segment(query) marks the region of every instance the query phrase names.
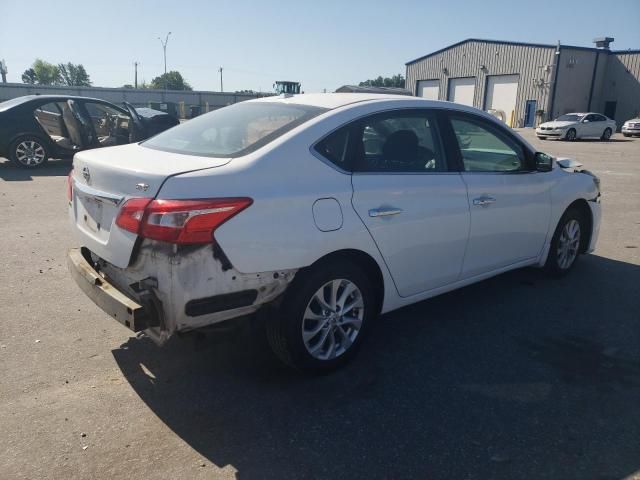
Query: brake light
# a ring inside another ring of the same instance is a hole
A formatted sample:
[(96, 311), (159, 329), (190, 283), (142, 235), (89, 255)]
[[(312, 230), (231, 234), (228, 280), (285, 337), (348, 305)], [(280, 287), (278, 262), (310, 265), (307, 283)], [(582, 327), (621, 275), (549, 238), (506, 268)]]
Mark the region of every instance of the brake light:
[(67, 177), (67, 191), (66, 189), (67, 194), (67, 198), (69, 202), (72, 202), (73, 194), (73, 168), (69, 173)]
[(212, 243), (214, 230), (234, 216), (252, 204), (252, 198), (228, 198), (184, 200), (154, 200), (142, 198), (134, 198), (127, 201), (122, 207), (116, 220), (116, 225), (123, 229), (139, 235), (145, 238), (179, 244), (197, 244)]

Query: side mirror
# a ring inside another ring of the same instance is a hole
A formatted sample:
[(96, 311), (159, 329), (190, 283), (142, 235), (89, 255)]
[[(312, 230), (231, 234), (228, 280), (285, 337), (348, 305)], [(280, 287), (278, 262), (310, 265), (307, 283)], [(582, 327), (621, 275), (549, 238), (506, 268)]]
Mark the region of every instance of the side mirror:
[(535, 157), (536, 171), (543, 172), (550, 172), (553, 168), (553, 157), (549, 155), (542, 152), (536, 152)]
[(582, 120), (582, 123), (589, 123), (590, 121), (589, 119), (586, 119)]

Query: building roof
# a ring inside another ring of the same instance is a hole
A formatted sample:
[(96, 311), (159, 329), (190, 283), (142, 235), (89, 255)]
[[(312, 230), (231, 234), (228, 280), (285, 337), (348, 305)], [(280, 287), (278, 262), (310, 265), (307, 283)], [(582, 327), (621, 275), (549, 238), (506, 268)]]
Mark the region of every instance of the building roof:
[(349, 85), (344, 85), (336, 90), (335, 93), (367, 93), (388, 94), (409, 95), (413, 95), (408, 89), (396, 87), (363, 86)]
[[(523, 46), (543, 48), (557, 48), (557, 45), (551, 44), (532, 43), (526, 42), (508, 41), (487, 39), (469, 38), (440, 49), (428, 54), (405, 63), (405, 65), (409, 65), (438, 54), (450, 49), (469, 42), (474, 42), (491, 44), (508, 45)], [(602, 48), (567, 45), (560, 44), (560, 48), (566, 48), (583, 50), (601, 52), (607, 52), (615, 54), (628, 53), (638, 53), (640, 50), (607, 50)]]

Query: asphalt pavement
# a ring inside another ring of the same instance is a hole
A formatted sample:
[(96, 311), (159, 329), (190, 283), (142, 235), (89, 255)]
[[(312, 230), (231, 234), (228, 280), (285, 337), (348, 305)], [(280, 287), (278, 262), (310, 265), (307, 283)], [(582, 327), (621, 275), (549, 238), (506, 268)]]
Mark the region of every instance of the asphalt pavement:
[(544, 152), (578, 159), (602, 178), (603, 220), (597, 251), (581, 258), (570, 276), (554, 281), (535, 268), (515, 271), (383, 316), (376, 323), (356, 360), (345, 369), (323, 377), (304, 377), (280, 366), (252, 325), (233, 331), (173, 339), (164, 349), (137, 337), (101, 312), (69, 278), (65, 261), (66, 249), (74, 245), (67, 219), (66, 178), (71, 163), (53, 160), (45, 169), (25, 172), (0, 159), (0, 248), (4, 255), (0, 271), (0, 479), (200, 479), (221, 478), (258, 479), (416, 478), (435, 479), (640, 479), (640, 141), (616, 135), (611, 142), (589, 141), (574, 142), (538, 141), (529, 129), (521, 133)]

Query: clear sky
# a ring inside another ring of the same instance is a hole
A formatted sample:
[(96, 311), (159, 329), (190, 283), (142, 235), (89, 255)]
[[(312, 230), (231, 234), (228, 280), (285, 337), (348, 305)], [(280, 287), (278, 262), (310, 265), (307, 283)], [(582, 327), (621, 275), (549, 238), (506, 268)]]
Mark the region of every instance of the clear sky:
[(640, 0), (482, 0), (478, 1), (428, 0), (378, 2), (371, 0), (262, 1), (66, 0), (0, 0), (0, 57), (5, 59), (9, 70), (8, 81), (19, 82), (23, 71), (38, 57), (54, 63), (66, 62), (83, 63), (96, 86), (118, 87), (133, 82), (133, 61), (140, 61), (139, 80), (149, 81), (163, 71), (162, 47), (157, 37), (172, 31), (167, 50), (168, 70), (179, 70), (193, 87), (200, 90), (219, 90), (218, 66), (223, 66), (224, 90), (271, 90), (274, 80), (280, 79), (301, 81), (306, 92), (331, 91), (344, 84), (352, 84), (381, 75), (404, 74), (407, 61), (469, 37), (544, 43), (556, 43), (591, 46), (594, 36), (614, 36), (613, 49), (640, 49)]

